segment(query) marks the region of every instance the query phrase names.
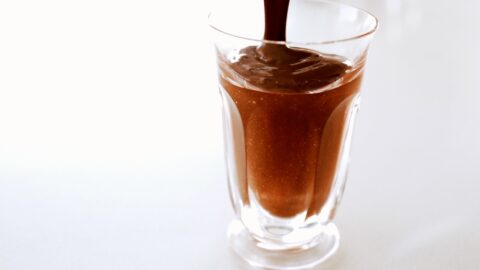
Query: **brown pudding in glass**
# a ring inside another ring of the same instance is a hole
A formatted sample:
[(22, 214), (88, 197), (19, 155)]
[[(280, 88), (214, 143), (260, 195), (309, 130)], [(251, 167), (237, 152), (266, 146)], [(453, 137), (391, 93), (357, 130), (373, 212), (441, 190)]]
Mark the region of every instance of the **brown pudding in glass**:
[[(304, 213), (306, 217), (317, 214), (325, 203), (332, 187), (335, 178), (351, 108), (357, 96), (362, 76), (362, 66), (351, 67), (340, 57), (321, 54), (312, 50), (288, 47), (285, 43), (265, 42), (261, 45), (245, 47), (227, 58), (219, 53), (220, 79), (223, 95), (227, 95), (240, 118), (242, 128), (232, 130), (234, 137), (243, 139), (242, 149), (233, 149), (233, 151), (245, 151), (241, 154), (234, 153), (237, 157), (243, 159), (237, 169), (243, 171), (238, 178), (242, 203), (249, 204), (252, 200), (251, 195), (271, 215), (279, 217), (291, 217)], [(265, 0), (266, 19), (265, 40), (284, 41), (288, 0)]]

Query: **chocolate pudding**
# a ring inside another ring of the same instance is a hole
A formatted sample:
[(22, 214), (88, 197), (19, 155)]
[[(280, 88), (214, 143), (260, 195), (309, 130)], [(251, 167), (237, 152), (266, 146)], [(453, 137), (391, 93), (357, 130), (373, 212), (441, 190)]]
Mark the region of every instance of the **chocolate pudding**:
[[(244, 155), (238, 155), (245, 159), (243, 168), (237, 168), (245, 171), (238, 180), (243, 202), (248, 205), (253, 197), (270, 214), (279, 217), (291, 217), (305, 212), (306, 218), (319, 212), (326, 201), (336, 175), (337, 166), (353, 101), (357, 96), (362, 76), (362, 67), (351, 67), (340, 57), (332, 55), (324, 55), (310, 50), (290, 47), (281, 43), (265, 42), (258, 46), (245, 47), (230, 57), (219, 56), (220, 80), (223, 90), (223, 95), (228, 95), (239, 114), (242, 128), (232, 131), (236, 137), (241, 136), (244, 142)], [(271, 41), (285, 41), (288, 4), (289, 0), (264, 0), (265, 8), (265, 30), (264, 39)]]

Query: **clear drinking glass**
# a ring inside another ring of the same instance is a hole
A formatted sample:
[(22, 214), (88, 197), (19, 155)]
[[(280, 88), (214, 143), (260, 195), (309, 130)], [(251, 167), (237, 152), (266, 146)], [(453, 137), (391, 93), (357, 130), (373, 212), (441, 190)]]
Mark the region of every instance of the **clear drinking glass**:
[[(235, 1), (221, 1), (209, 17), (216, 47), (219, 77), (219, 86), (223, 104), (224, 134), (230, 196), (237, 219), (232, 222), (227, 233), (231, 247), (238, 255), (252, 265), (272, 269), (300, 269), (312, 267), (322, 262), (335, 253), (339, 244), (339, 233), (332, 221), (344, 190), (353, 125), (360, 98), (359, 91), (369, 44), (377, 28), (378, 23), (376, 18), (363, 10), (343, 4), (319, 0), (299, 0), (290, 2), (287, 25), (287, 42), (262, 40), (264, 24), (263, 1), (239, 0)], [(250, 84), (228, 66), (241, 56), (240, 50), (249, 46), (260, 46), (264, 44), (274, 44), (310, 50), (339, 60), (349, 66), (347, 73), (339, 79), (318, 89), (292, 93), (279, 92), (271, 89), (265, 90)]]

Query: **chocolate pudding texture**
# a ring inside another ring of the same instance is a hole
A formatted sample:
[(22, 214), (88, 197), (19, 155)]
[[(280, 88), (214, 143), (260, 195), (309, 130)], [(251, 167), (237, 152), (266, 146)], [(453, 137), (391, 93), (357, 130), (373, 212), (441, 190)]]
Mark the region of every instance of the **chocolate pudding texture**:
[[(353, 69), (338, 57), (323, 55), (317, 52), (304, 49), (292, 48), (282, 44), (264, 43), (259, 46), (252, 46), (241, 49), (234, 60), (220, 57), (220, 81), (224, 91), (234, 102), (241, 117), (245, 151), (245, 167), (237, 170), (245, 170), (245, 178), (239, 179), (240, 194), (244, 204), (250, 204), (248, 189), (262, 207), (272, 215), (280, 217), (290, 217), (303, 213), (308, 217), (318, 213), (326, 201), (334, 180), (346, 126), (352, 103), (358, 92), (362, 76), (360, 67)], [(286, 41), (286, 26), (289, 0), (264, 0), (265, 12), (265, 28), (264, 39), (272, 41)], [(328, 90), (318, 90), (330, 86)]]

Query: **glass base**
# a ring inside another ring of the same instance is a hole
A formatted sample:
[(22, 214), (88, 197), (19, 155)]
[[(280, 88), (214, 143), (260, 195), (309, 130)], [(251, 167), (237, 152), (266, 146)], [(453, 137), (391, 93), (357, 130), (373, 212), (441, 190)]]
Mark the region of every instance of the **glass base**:
[(280, 246), (272, 243), (268, 243), (252, 237), (241, 221), (233, 220), (228, 229), (228, 237), (229, 243), (234, 252), (249, 264), (255, 267), (270, 269), (310, 269), (324, 262), (334, 254), (338, 250), (339, 244), (339, 233), (337, 227), (332, 223), (323, 226), (321, 232), (311, 241), (296, 247), (283, 248)]

